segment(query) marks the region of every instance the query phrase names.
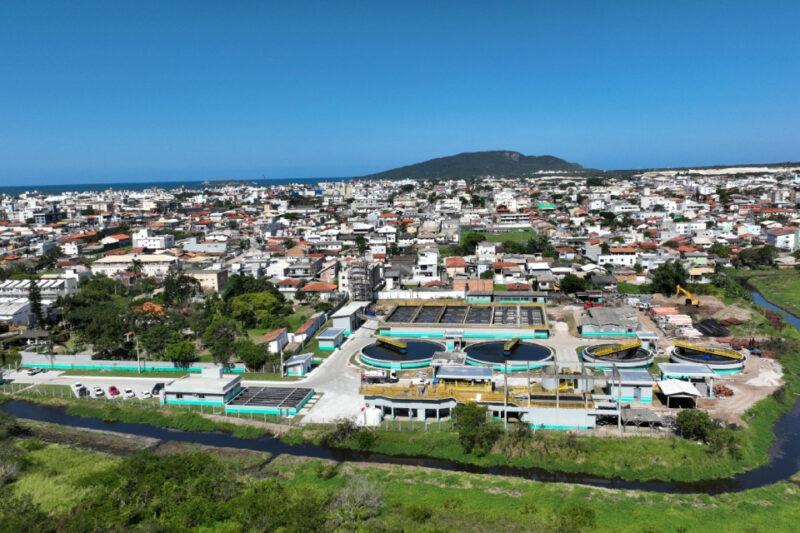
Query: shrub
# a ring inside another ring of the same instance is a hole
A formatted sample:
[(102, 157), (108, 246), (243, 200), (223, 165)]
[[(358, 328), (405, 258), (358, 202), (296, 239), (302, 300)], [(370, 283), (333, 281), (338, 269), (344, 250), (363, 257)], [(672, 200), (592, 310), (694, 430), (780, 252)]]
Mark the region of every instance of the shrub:
[(379, 514), (383, 503), (383, 492), (381, 487), (372, 483), (364, 477), (358, 476), (349, 479), (346, 485), (332, 500), (329, 507), (330, 513), (329, 530), (358, 530), (362, 529), (361, 523), (373, 518)]
[(500, 436), (501, 432), (500, 428), (487, 420), (487, 407), (469, 402), (468, 404), (459, 404), (453, 411), (454, 423), (459, 435), (459, 442), (466, 453), (474, 453), (479, 456), (484, 455), (489, 452)]
[(706, 412), (694, 409), (688, 409), (680, 412), (676, 419), (676, 429), (678, 434), (684, 438), (703, 442), (707, 442), (710, 434), (717, 427), (715, 423)]
[(433, 515), (433, 511), (429, 508), (423, 505), (415, 504), (408, 504), (404, 509), (406, 516), (413, 521), (421, 523), (426, 521), (430, 519)]

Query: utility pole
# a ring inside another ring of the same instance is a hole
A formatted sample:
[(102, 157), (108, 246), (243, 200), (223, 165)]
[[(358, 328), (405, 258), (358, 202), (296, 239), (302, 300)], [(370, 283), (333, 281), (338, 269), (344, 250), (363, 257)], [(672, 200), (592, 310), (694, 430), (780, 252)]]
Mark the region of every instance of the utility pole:
[(508, 360), (509, 359), (505, 358), (504, 363), (504, 426), (507, 431), (508, 428), (508, 384), (507, 380), (508, 372)]
[(137, 373), (141, 373), (140, 356), (140, 352), (139, 345), (138, 336), (135, 332), (134, 334), (135, 346), (137, 358)]

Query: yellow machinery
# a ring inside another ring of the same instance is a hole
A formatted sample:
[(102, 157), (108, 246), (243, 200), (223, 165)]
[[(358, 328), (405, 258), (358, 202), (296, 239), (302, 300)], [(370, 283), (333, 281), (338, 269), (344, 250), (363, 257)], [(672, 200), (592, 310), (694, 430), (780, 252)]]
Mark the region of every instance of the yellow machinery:
[(378, 342), (385, 345), (390, 346), (399, 350), (407, 350), (407, 344), (404, 340), (389, 338), (390, 337), (379, 336), (377, 338)]
[(641, 340), (637, 339), (631, 341), (604, 346), (592, 351), (591, 355), (595, 357), (605, 357), (620, 352), (640, 348), (642, 345)]
[(687, 305), (691, 305), (695, 307), (699, 307), (699, 299), (690, 292), (684, 288), (680, 285), (677, 285), (675, 295), (683, 294), (686, 298), (685, 303)]
[(736, 360), (742, 360), (743, 358), (742, 354), (734, 350), (691, 343), (686, 341), (677, 340), (672, 343), (677, 348), (681, 348), (687, 350), (714, 355)]
[(509, 353), (510, 352), (520, 344), (521, 340), (517, 337), (510, 340), (504, 343), (503, 349), (505, 353)]

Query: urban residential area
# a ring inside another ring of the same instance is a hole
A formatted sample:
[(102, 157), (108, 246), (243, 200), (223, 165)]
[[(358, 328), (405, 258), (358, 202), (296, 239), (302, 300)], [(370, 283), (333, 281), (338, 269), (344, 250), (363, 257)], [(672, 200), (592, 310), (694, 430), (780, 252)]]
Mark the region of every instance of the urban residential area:
[(799, 1), (601, 2), (582, 0), (540, 1), (181, 0), (132, 2), (3, 0), (0, 11), (0, 533), (780, 533), (800, 530), (800, 9)]

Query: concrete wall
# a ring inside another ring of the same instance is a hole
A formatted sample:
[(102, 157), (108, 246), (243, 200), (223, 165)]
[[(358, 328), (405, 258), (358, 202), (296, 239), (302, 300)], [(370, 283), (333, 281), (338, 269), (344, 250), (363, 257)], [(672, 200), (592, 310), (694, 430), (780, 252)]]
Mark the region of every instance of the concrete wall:
[[(164, 361), (142, 361), (138, 368), (136, 360), (108, 360), (94, 359), (89, 355), (82, 354), (78, 355), (50, 355), (24, 351), (21, 354), (21, 367), (26, 368), (41, 368), (57, 370), (107, 370), (136, 371), (140, 368), (144, 371), (165, 371), (200, 373), (205, 368), (211, 368), (218, 366), (213, 363), (198, 362), (192, 364), (187, 368), (175, 366), (172, 362)], [(245, 366), (241, 364), (235, 364), (226, 372), (233, 373), (245, 373)]]

